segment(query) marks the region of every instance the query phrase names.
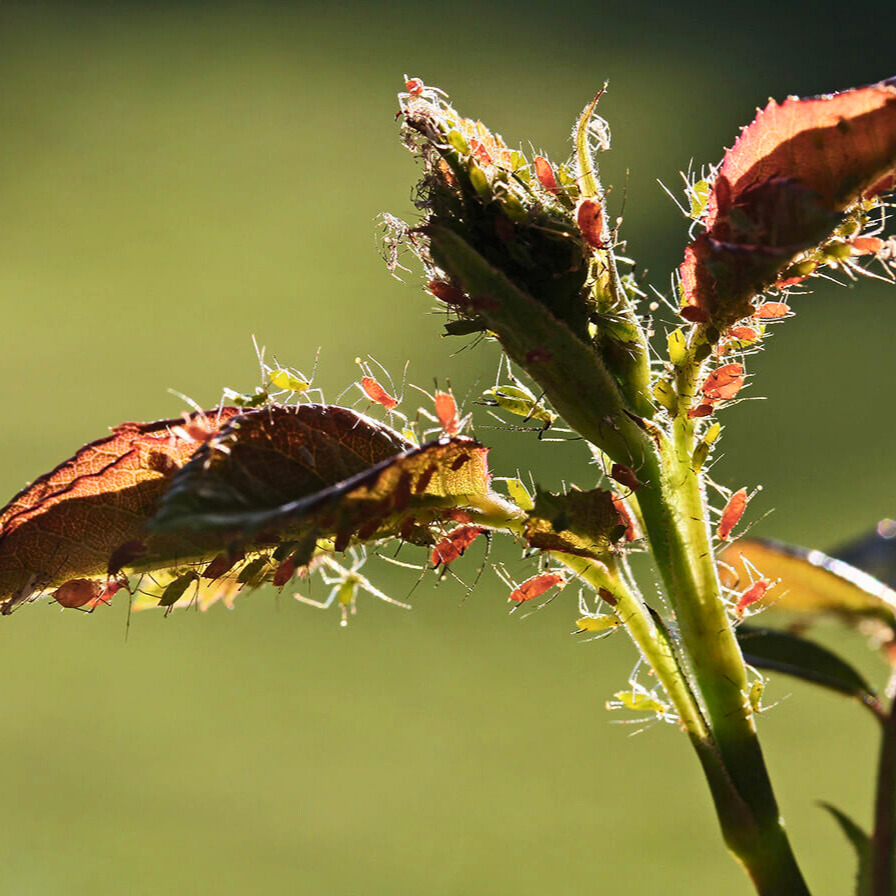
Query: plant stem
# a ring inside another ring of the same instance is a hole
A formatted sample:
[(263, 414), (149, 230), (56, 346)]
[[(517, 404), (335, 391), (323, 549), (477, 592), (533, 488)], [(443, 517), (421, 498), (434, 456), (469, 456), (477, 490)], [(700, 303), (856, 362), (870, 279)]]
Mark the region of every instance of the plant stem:
[(874, 828), (871, 840), (871, 896), (892, 896), (896, 887), (896, 877), (894, 873), (894, 859), (896, 855), (896, 702), (893, 691), (896, 686), (896, 672), (887, 688), (891, 700), (889, 712), (882, 720), (882, 733), (877, 772), (874, 815)]

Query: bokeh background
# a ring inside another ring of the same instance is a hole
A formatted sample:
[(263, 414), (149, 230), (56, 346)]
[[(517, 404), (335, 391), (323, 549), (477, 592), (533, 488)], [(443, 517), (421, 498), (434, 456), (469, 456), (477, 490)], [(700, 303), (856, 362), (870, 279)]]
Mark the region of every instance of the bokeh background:
[[(680, 169), (715, 161), (766, 97), (821, 93), (896, 74), (892, 4), (870, 3), (854, 14), (805, 3), (715, 4), (708, 13), (693, 3), (415, 3), (321, 4), (25, 4), (0, 6), (0, 491), (5, 497), (119, 421), (177, 416), (185, 406), (168, 388), (212, 406), (224, 385), (250, 390), (259, 381), (251, 334), (284, 362), (308, 371), (322, 346), (315, 382), (331, 400), (356, 378), (355, 356), (370, 353), (399, 376), (406, 359), (416, 383), (449, 378), (460, 397), (491, 381), (498, 355), (487, 346), (453, 356), (414, 274), (393, 280), (379, 257), (374, 219), (383, 210), (411, 216), (415, 164), (396, 139), (395, 99), (404, 71), (446, 88), (462, 111), (562, 159), (574, 116), (607, 78), (611, 88), (600, 108), (613, 130), (614, 148), (601, 160), (615, 214), (623, 207), (630, 251), (660, 290), (680, 257), (687, 224), (655, 180), (678, 190)], [(347, 631), (338, 619), (268, 590), (240, 600), (233, 611), (135, 616), (126, 637), (126, 603), (86, 616), (39, 603), (1, 622), (0, 894), (241, 893), (412, 894), (751, 893), (723, 848), (697, 763), (673, 728), (614, 725), (602, 704), (626, 682), (634, 657), (623, 636), (585, 646), (570, 635), (576, 613), (571, 592), (529, 618), (507, 617), (506, 590), (489, 573), (469, 599), (455, 583), (419, 585), (410, 614), (366, 599)], [(720, 482), (766, 487), (750, 508), (760, 532), (803, 544), (832, 547), (895, 512), (893, 400), (896, 293), (870, 281), (854, 289), (820, 287), (751, 364), (754, 398), (728, 413)], [(828, 799), (868, 824), (876, 732), (859, 708), (786, 681), (774, 681), (765, 699), (782, 701), (761, 718), (761, 732), (795, 845), (817, 894), (848, 893), (853, 870), (849, 849), (815, 801)], [(498, 475), (531, 468), (543, 485), (591, 481), (582, 448), (479, 427)], [(401, 599), (415, 578), (371, 562), (370, 575)], [(878, 680), (882, 671), (857, 639), (825, 632)], [(478, 546), (460, 570), (469, 580), (479, 562)]]

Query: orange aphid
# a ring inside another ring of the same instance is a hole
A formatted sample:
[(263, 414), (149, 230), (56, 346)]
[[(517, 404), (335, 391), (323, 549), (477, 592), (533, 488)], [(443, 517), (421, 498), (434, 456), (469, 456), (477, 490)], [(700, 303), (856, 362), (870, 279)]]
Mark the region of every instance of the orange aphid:
[(637, 536), (634, 522), (623, 499), (619, 496), (614, 494), (611, 498), (613, 504), (620, 518), (620, 524), (625, 526), (625, 537), (628, 542), (633, 541)]
[(363, 376), (360, 381), (360, 387), (367, 397), (372, 401), (382, 406), (387, 410), (393, 410), (399, 403), (397, 399), (389, 394), (376, 379), (371, 376)]
[(711, 404), (704, 403), (692, 408), (688, 410), (688, 417), (691, 419), (705, 417), (709, 416), (713, 413), (714, 409)]
[(605, 249), (603, 211), (600, 202), (589, 198), (581, 199), (576, 208), (577, 223), (588, 245), (593, 249)]
[(456, 401), (451, 393), (442, 391), (436, 391), (434, 397), (434, 404), (436, 416), (442, 428), (443, 433), (448, 436), (456, 436), (459, 432), (461, 426)]
[(790, 308), (785, 302), (765, 302), (757, 307), (753, 316), (758, 320), (778, 319), (784, 317), (790, 312)]
[(717, 530), (717, 534), (720, 539), (724, 541), (728, 540), (733, 529), (741, 519), (746, 508), (748, 500), (746, 488), (742, 488), (732, 494), (725, 507), (722, 512)]
[(543, 157), (539, 156), (535, 156), (533, 160), (536, 175), (543, 188), (554, 194), (558, 193), (560, 189), (552, 167), (549, 161)]
[(877, 254), (882, 250), (885, 244), (883, 240), (877, 237), (857, 237), (850, 241), (850, 248), (853, 255), (860, 255)]
[(744, 342), (752, 342), (759, 338), (759, 332), (755, 328), (744, 326), (733, 327), (725, 334), (728, 338)]
[(744, 383), (744, 370), (743, 365), (736, 363), (731, 363), (718, 368), (708, 375), (702, 386), (701, 390), (709, 402), (713, 402), (732, 399), (738, 394)]
[(562, 575), (555, 573), (541, 573), (529, 578), (514, 589), (509, 596), (509, 600), (518, 604), (539, 597), (551, 588), (558, 585), (565, 584), (565, 579)]
[(439, 542), (433, 550), (430, 559), (435, 566), (442, 565), (447, 566), (462, 556), (465, 551), (485, 530), (472, 526), (462, 526), (455, 529)]
[(408, 92), (413, 96), (421, 96), (425, 87), (424, 82), (418, 78), (410, 78), (405, 75), (405, 86)]
[(110, 580), (105, 583), (85, 578), (75, 578), (64, 583), (50, 596), (65, 608), (85, 608), (92, 609), (100, 603), (108, 603), (107, 598), (111, 598), (114, 594), (124, 586), (122, 582), (115, 580)]
[(755, 582), (742, 593), (738, 599), (736, 606), (736, 612), (740, 617), (748, 607), (762, 599), (772, 584), (766, 579), (761, 579)]

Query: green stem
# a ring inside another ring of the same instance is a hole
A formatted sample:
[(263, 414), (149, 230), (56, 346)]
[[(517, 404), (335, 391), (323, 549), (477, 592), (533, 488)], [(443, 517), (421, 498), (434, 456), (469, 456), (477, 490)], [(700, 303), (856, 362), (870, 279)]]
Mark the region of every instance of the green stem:
[[(896, 857), (896, 698), (890, 692), (891, 702), (889, 711), (882, 721), (882, 733), (877, 772), (874, 815), (874, 828), (871, 840), (871, 896), (892, 896), (896, 888), (896, 875), (893, 870)], [(892, 692), (896, 679), (895, 674), (888, 689)]]

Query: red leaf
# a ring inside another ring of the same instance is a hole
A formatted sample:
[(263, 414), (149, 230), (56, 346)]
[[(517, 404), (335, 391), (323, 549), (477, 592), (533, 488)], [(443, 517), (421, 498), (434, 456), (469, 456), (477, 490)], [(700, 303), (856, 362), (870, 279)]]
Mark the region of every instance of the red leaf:
[(896, 165), (896, 84), (884, 82), (870, 86), (809, 99), (790, 98), (780, 105), (772, 101), (741, 134), (719, 169), (702, 222), (707, 230), (689, 246), (680, 270), (686, 305), (699, 308), (725, 326), (750, 314), (750, 299), (773, 283), (795, 254), (822, 242), (839, 222), (842, 212), (862, 195), (871, 195), (891, 187)]
[[(147, 547), (144, 525), (153, 515), (174, 474), (187, 463), (201, 443), (186, 435), (184, 418), (146, 423), (124, 423), (115, 428), (110, 435), (84, 446), (74, 456), (18, 493), (0, 513), (0, 612), (9, 613), (18, 604), (43, 591), (92, 576), (107, 576), (110, 566), (120, 568), (144, 553), (185, 557), (199, 549), (195, 541), (159, 535)], [(242, 412), (236, 407), (187, 417), (187, 429), (203, 420), (212, 426)], [(63, 595), (78, 599), (73, 585)]]

